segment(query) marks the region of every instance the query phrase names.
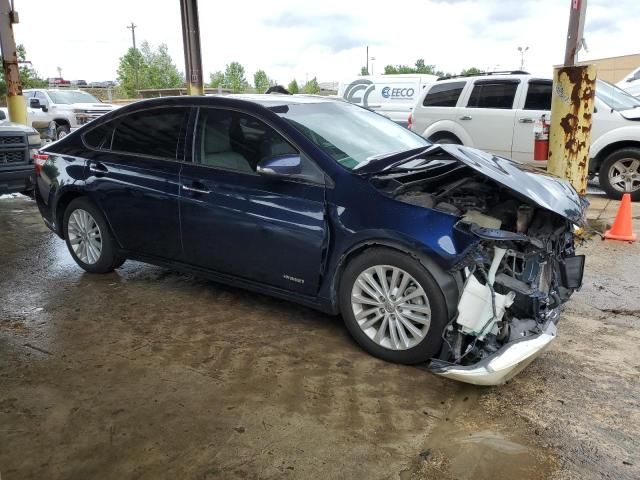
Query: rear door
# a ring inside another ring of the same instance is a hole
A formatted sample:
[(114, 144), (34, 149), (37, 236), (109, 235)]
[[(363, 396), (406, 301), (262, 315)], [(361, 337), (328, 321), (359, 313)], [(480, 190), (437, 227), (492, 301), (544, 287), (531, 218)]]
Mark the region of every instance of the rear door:
[(91, 130), (84, 135), (84, 142), (92, 147), (88, 163), (88, 176), (86, 189), (92, 199), (104, 212), (115, 236), (124, 249), (140, 254), (171, 260), (182, 260), (182, 252), (179, 224), (179, 175), (184, 155), (183, 150), (190, 109), (185, 107), (163, 107), (147, 109), (125, 115)]
[[(180, 206), (183, 245), (187, 263), (269, 285), (309, 295), (317, 293), (328, 236), (323, 173), (280, 133), (260, 119), (247, 113), (209, 107), (200, 109), (195, 130), (193, 163), (185, 163), (180, 179), (182, 187)], [(304, 171), (309, 181), (275, 179), (256, 174), (256, 165), (263, 159), (272, 156), (301, 153)]]
[(449, 120), (456, 120), (456, 115), (458, 110), (457, 106), (458, 100), (466, 84), (465, 80), (457, 82), (439, 82), (427, 87), (428, 91), (421, 104), (416, 106), (413, 120), (414, 124), (412, 130), (419, 134), (423, 134), (427, 128), (438, 121)]
[(516, 79), (482, 79), (475, 81), (465, 109), (459, 109), (457, 120), (470, 136), (474, 147), (483, 150), (506, 157), (510, 157), (512, 149), (513, 129), (515, 114), (514, 103), (520, 80)]
[(533, 79), (523, 86), (527, 86), (524, 102), (516, 111), (514, 129), (512, 152), (512, 158), (519, 161), (533, 163), (534, 134), (533, 131), (534, 124), (543, 114), (547, 114), (547, 121), (550, 117), (552, 86), (552, 80)]

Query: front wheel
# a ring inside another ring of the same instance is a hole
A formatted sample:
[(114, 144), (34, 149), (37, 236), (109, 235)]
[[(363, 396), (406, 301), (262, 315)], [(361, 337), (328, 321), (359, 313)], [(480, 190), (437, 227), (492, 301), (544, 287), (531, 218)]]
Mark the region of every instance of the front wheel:
[(414, 258), (400, 252), (385, 248), (372, 248), (357, 257), (347, 265), (342, 277), (340, 287), (340, 308), (347, 328), (356, 341), (369, 353), (384, 360), (405, 364), (412, 364), (427, 361), (439, 351), (442, 343), (442, 333), (447, 321), (447, 308), (441, 289), (431, 274)]
[(66, 125), (58, 125), (56, 128), (56, 140), (63, 138), (69, 134), (70, 132), (70, 128)]
[(122, 265), (125, 260), (116, 254), (116, 245), (103, 215), (88, 199), (80, 197), (73, 200), (65, 211), (63, 223), (65, 240), (69, 251), (78, 265), (86, 271), (92, 273), (108, 273)]
[(640, 149), (631, 147), (618, 150), (610, 154), (603, 162), (600, 168), (599, 175), (599, 181), (600, 185), (609, 198), (620, 199), (624, 193), (630, 193), (632, 201), (640, 201)]

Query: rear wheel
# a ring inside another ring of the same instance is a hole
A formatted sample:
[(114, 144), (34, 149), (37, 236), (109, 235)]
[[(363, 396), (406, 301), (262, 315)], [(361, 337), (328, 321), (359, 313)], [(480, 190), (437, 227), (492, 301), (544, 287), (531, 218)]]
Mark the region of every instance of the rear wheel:
[(65, 212), (63, 222), (64, 234), (68, 249), (77, 264), (87, 272), (96, 273), (105, 273), (113, 271), (124, 263), (124, 259), (116, 255), (116, 245), (102, 213), (87, 199), (82, 197), (72, 200)]
[(349, 263), (342, 276), (340, 290), (340, 308), (347, 328), (356, 341), (370, 354), (388, 361), (406, 364), (418, 363), (429, 360), (439, 351), (442, 343), (441, 335), (447, 320), (447, 312), (445, 300), (440, 288), (429, 272), (415, 259), (405, 254), (386, 248), (371, 248)]
[(600, 185), (610, 198), (620, 199), (624, 193), (630, 193), (633, 201), (640, 201), (640, 149), (631, 147), (618, 150), (612, 153), (605, 159), (600, 168), (599, 175), (599, 179)]
[(432, 143), (443, 144), (451, 144), (462, 145), (462, 142), (456, 137), (452, 135), (446, 134), (442, 134), (444, 135), (438, 135), (430, 137), (429, 139)]

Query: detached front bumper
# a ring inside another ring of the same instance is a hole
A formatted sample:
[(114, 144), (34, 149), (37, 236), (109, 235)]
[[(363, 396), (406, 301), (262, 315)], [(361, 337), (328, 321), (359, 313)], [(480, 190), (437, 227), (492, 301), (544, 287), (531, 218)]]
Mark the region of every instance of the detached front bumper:
[(556, 336), (556, 327), (553, 321), (548, 321), (542, 332), (538, 334), (513, 341), (505, 345), (499, 350), (476, 364), (468, 366), (454, 365), (436, 360), (432, 361), (430, 368), (433, 373), (462, 382), (485, 386), (491, 386), (500, 385), (512, 378), (525, 368), (546, 349)]

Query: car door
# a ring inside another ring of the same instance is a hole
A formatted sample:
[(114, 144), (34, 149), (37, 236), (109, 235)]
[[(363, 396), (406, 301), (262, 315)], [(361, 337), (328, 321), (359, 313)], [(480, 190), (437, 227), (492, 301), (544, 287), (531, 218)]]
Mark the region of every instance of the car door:
[[(188, 263), (219, 272), (309, 295), (317, 293), (328, 238), (323, 173), (282, 135), (263, 121), (247, 113), (213, 108), (200, 108), (195, 130), (193, 163), (185, 163), (180, 176), (181, 186), (180, 215), (185, 256)], [(256, 173), (256, 166), (262, 159), (285, 154), (301, 154), (304, 169), (308, 180), (280, 179), (265, 177)]]
[[(438, 82), (426, 87), (428, 91), (424, 97), (423, 101), (415, 107), (413, 121), (413, 129), (416, 133), (423, 134), (432, 125), (441, 121), (455, 121), (459, 110), (457, 106), (459, 98), (466, 84), (465, 80), (457, 82)], [(443, 124), (443, 129), (447, 131), (445, 126)]]
[(457, 121), (471, 137), (474, 147), (486, 151), (507, 157), (511, 156), (515, 112), (513, 108), (516, 94), (520, 80), (516, 79), (481, 79), (475, 81), (465, 109), (459, 109)]
[(184, 138), (188, 130), (189, 108), (181, 107), (163, 107), (146, 109), (126, 114), (87, 132), (84, 136), (85, 143), (91, 147), (88, 157), (86, 190), (92, 199), (104, 212), (117, 240), (125, 250), (145, 256), (151, 256), (169, 260), (183, 260), (179, 220), (179, 174), (184, 156)]
[(533, 164), (534, 135), (533, 130), (535, 122), (544, 114), (550, 119), (551, 102), (552, 92), (552, 80), (532, 79), (526, 85), (526, 94), (524, 102), (516, 111), (514, 122), (514, 129), (512, 151), (512, 158), (516, 160)]

